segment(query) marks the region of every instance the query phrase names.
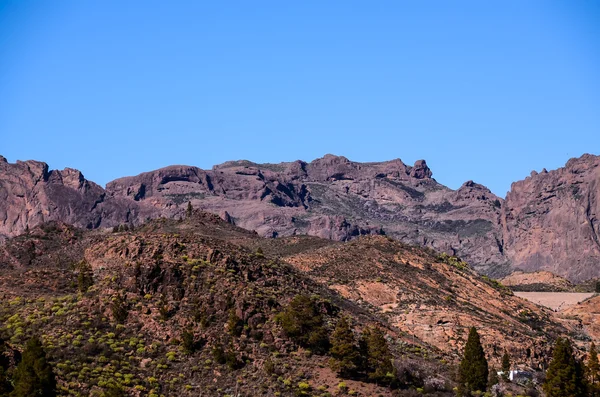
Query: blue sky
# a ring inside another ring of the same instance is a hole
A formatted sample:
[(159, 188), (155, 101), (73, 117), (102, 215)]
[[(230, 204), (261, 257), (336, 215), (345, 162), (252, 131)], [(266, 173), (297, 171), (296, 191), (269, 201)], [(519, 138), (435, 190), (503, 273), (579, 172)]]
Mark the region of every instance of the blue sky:
[(360, 162), (400, 158), (408, 164), (426, 158), (437, 180), (455, 189), (468, 179), (485, 184), (502, 197), (513, 181), (524, 178), (532, 170), (559, 168), (570, 158), (588, 152), (600, 155), (600, 3), (596, 1), (513, 0), (493, 1), (174, 1), (0, 1), (0, 153), (10, 160), (36, 159), (48, 162), (52, 168), (76, 167), (101, 185), (115, 178), (174, 164), (190, 164), (205, 168), (230, 159), (248, 159), (258, 162), (310, 160), (332, 152)]

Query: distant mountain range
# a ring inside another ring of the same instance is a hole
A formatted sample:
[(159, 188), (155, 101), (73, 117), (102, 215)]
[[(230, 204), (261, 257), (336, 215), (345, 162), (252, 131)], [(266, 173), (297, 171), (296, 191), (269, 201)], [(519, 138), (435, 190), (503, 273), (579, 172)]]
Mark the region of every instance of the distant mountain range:
[(110, 228), (124, 224), (138, 226), (150, 219), (161, 217), (174, 218), (184, 217), (189, 202), (196, 208), (219, 214), (224, 220), (267, 237), (278, 237), (305, 234), (337, 240), (348, 240), (364, 234), (384, 234), (404, 242), (421, 245), (462, 257), (481, 273), (497, 277), (504, 276), (517, 269), (527, 271), (548, 270), (575, 282), (600, 276), (600, 157), (588, 154), (568, 161), (565, 167), (552, 171), (534, 172), (524, 180), (513, 183), (505, 199), (498, 197), (485, 187), (472, 181), (465, 182), (459, 189), (453, 190), (437, 182), (423, 159), (411, 166), (399, 160), (373, 163), (358, 163), (341, 156), (327, 155), (311, 162), (299, 161), (275, 164), (258, 164), (247, 161), (230, 161), (206, 171), (196, 167), (177, 165), (109, 182), (105, 189), (87, 179), (76, 169), (50, 170), (46, 163), (35, 161), (18, 161), (13, 165), (0, 155), (0, 239), (13, 237), (46, 221), (55, 220), (90, 229)]

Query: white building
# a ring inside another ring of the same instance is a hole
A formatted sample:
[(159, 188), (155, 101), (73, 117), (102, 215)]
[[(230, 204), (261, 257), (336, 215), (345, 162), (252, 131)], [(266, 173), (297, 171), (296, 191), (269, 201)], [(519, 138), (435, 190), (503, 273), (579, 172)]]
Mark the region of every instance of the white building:
[[(518, 383), (527, 381), (533, 379), (533, 373), (528, 371), (518, 370), (512, 370), (510, 371), (509, 372), (508, 378), (511, 382), (515, 382)], [(504, 371), (501, 371), (497, 372), (498, 376), (501, 377), (504, 375)]]

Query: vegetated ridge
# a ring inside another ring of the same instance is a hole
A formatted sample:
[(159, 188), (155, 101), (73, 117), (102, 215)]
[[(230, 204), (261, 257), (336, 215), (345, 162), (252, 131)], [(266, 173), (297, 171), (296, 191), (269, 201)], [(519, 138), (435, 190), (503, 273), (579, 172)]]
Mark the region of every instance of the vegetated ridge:
[[(215, 215), (189, 209), (182, 220), (159, 218), (132, 230), (124, 225), (112, 231), (79, 229), (59, 222), (45, 223), (7, 241), (0, 249), (0, 336), (8, 342), (7, 354), (17, 360), (18, 352), (32, 335), (40, 336), (56, 374), (60, 395), (102, 395), (114, 386), (128, 395), (297, 395), (349, 393), (362, 396), (395, 394), (419, 390), (451, 396), (455, 381), (456, 366), (465, 344), (468, 326), (478, 326), (489, 362), (499, 368), (502, 354), (508, 349), (517, 365), (536, 370), (548, 364), (550, 344), (556, 337), (575, 330), (566, 319), (563, 323), (554, 320), (551, 312), (515, 297), (505, 286), (479, 275), (460, 259), (396, 241), (384, 236), (365, 236), (344, 243), (303, 235), (269, 240), (224, 221)], [(381, 329), (393, 360), (394, 370), (380, 379), (367, 377), (368, 370), (345, 378), (331, 370), (327, 341), (343, 317), (350, 323), (357, 339), (366, 329)], [(302, 318), (292, 302), (312, 313)], [(294, 327), (302, 325), (303, 332), (293, 334)]]

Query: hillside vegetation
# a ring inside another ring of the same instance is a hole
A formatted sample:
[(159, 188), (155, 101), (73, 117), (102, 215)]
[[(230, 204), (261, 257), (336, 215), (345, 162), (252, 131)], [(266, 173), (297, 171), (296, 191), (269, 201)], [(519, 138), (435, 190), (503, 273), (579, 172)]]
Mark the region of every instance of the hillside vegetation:
[(266, 239), (223, 221), (216, 216), (194, 210), (183, 220), (157, 219), (133, 230), (84, 231), (59, 223), (44, 224), (0, 246), (0, 333), (8, 362), (6, 370), (11, 375), (27, 341), (38, 336), (54, 371), (60, 396), (206, 396), (383, 395), (421, 393), (452, 395), (459, 361), (470, 325), (479, 327), (485, 351), (494, 366), (507, 348), (518, 362), (536, 369), (549, 360), (549, 342), (567, 330), (553, 321), (548, 312), (513, 296), (509, 289), (490, 279), (480, 277), (462, 260), (400, 243), (385, 237), (366, 237), (344, 243), (310, 237)]

